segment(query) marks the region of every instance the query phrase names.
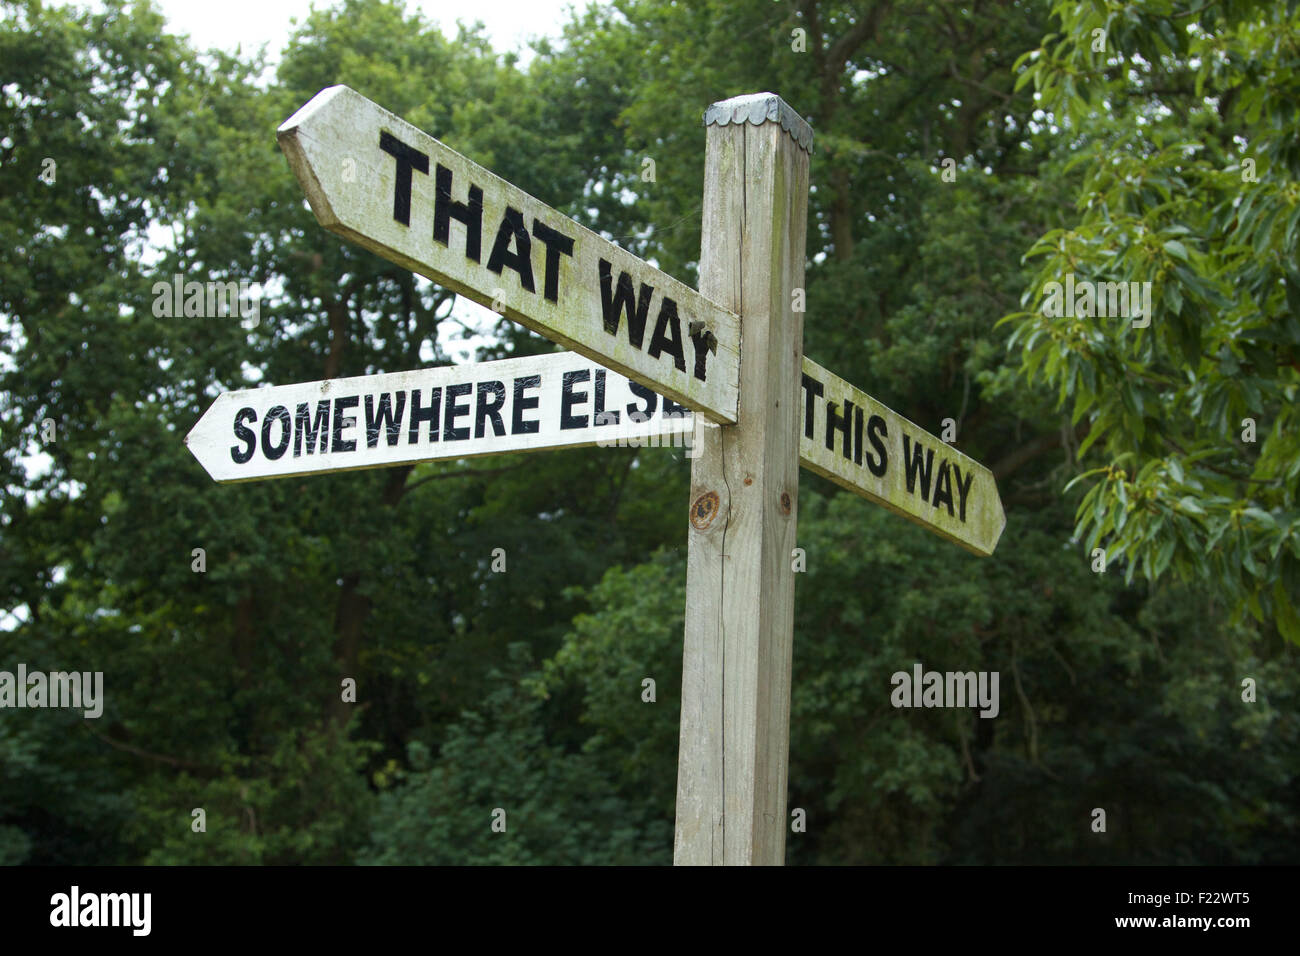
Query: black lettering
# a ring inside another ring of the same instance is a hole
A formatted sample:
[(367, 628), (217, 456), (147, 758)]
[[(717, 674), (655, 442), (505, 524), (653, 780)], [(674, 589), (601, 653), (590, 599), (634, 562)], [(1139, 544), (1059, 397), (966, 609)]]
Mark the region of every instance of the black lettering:
[[(281, 405), (276, 405), (269, 410), (263, 420), (261, 431), (263, 454), (269, 460), (277, 460), (283, 456), (289, 447), (293, 428), (288, 409)], [(270, 428), (274, 421), (279, 421), (281, 425), (280, 441), (274, 445), (270, 442)]]
[(593, 424), (597, 425), (618, 424), (620, 420), (620, 414), (618, 410), (606, 411), (605, 406), (606, 382), (606, 370), (598, 369), (595, 373), (595, 384)]
[(236, 464), (244, 464), (251, 460), (256, 448), (256, 433), (245, 426), (245, 422), (257, 422), (257, 413), (252, 407), (244, 407), (239, 410), (235, 417), (233, 427), (234, 434), (237, 440), (244, 442), (246, 447), (241, 451), (238, 446), (231, 446), (230, 450), (232, 459)]
[(805, 415), (804, 428), (804, 436), (808, 439), (814, 439), (815, 413), (814, 398), (823, 396), (824, 390), (822, 383), (805, 374), (801, 374), (801, 383), (804, 394), (804, 411)]
[(693, 376), (700, 381), (706, 381), (706, 368), (708, 354), (717, 352), (717, 340), (711, 331), (704, 329), (702, 322), (690, 322), (688, 326), (688, 334), (693, 344), (695, 360), (693, 371)]
[(398, 444), (406, 399), (406, 392), (398, 390), (396, 394), (396, 413), (393, 412), (390, 393), (382, 393), (379, 398), (378, 413), (374, 412), (374, 395), (365, 395), (365, 404), (367, 447), (374, 448), (378, 445), (381, 427), (387, 429), (387, 446), (392, 447)]
[(634, 297), (631, 278), (626, 272), (620, 271), (616, 293), (612, 289), (612, 265), (604, 259), (600, 259), (599, 263), (604, 329), (608, 334), (617, 335), (620, 323), (620, 313), (625, 314), (628, 321), (628, 340), (636, 349), (641, 349), (649, 306), (653, 296), (653, 288), (642, 281), (638, 294)]
[(419, 439), (420, 424), (425, 421), (429, 422), (428, 437), (428, 442), (437, 442), (439, 438), (439, 424), (442, 394), (442, 387), (433, 387), (431, 391), (430, 404), (426, 407), (420, 406), (420, 389), (413, 389), (411, 393), (411, 414), (409, 422), (408, 444), (417, 444)]
[(471, 184), (468, 189), (468, 203), (455, 202), (451, 196), (452, 171), (438, 163), (435, 173), (435, 202), (433, 238), (447, 248), (450, 244), (450, 219), (454, 218), (466, 226), (466, 257), (476, 262), (480, 262), (481, 248), (481, 225), (483, 206), (483, 194), (481, 188)]
[(963, 481), (962, 473), (959, 467), (954, 463), (952, 467), (956, 477), (956, 481), (959, 497), (959, 517), (964, 524), (966, 520), (966, 508), (967, 500), (973, 477), (973, 472), (967, 473)]
[(429, 160), (428, 155), (402, 142), (387, 132), (381, 131), (379, 144), (381, 149), (394, 157), (396, 161), (396, 174), (394, 184), (393, 219), (406, 226), (410, 226), (410, 206), (412, 183), (412, 169), (427, 175), (429, 168)]
[(572, 388), (575, 383), (588, 381), (590, 377), (590, 370), (584, 369), (564, 373), (562, 381), (561, 412), (560, 429), (567, 430), (587, 427), (588, 418), (585, 414), (580, 416), (571, 415), (571, 408), (577, 404), (584, 404), (588, 399), (588, 392), (575, 393)]
[[(489, 270), (499, 274), (507, 267), (512, 269), (518, 273), (522, 287), (529, 292), (535, 292), (531, 259), (531, 241), (524, 224), (522, 212), (511, 207), (507, 207), (502, 219), (487, 265)], [(515, 242), (516, 251), (510, 253), (509, 249), (512, 236)]]
[(469, 404), (459, 405), (456, 400), (460, 396), (468, 396), (472, 391), (474, 386), (470, 383), (447, 385), (446, 390), (446, 398), (443, 433), (443, 442), (469, 439), (470, 429), (468, 425), (462, 428), (454, 427), (456, 419), (464, 415), (470, 414)]
[(341, 431), (356, 424), (356, 417), (344, 417), (343, 412), (351, 408), (357, 408), (360, 404), (360, 396), (338, 397), (334, 400), (332, 438), (331, 453), (337, 453), (343, 451), (355, 451), (357, 446), (356, 439), (343, 440)]
[(645, 401), (646, 406), (643, 410), (639, 409), (633, 404), (629, 404), (625, 407), (631, 422), (640, 423), (647, 421), (654, 416), (658, 406), (659, 396), (651, 389), (638, 383), (629, 381), (629, 389), (635, 395)]
[(511, 434), (533, 434), (539, 432), (539, 422), (535, 420), (528, 421), (523, 418), (523, 411), (538, 408), (540, 400), (538, 396), (524, 396), (524, 390), (540, 386), (541, 376), (536, 374), (514, 378), (513, 387), (512, 420)]
[[(494, 438), (505, 435), (505, 427), (501, 414), (505, 401), (505, 387), (502, 382), (493, 380), (478, 383), (475, 419), (475, 438), (485, 437), (487, 419), (491, 418)], [(488, 396), (495, 396), (495, 402), (488, 402)]]
[(316, 416), (313, 423), (309, 403), (299, 403), (296, 410), (294, 436), (294, 457), (301, 457), (303, 450), (303, 438), (306, 437), (306, 454), (315, 454), (319, 437), (319, 454), (326, 454), (329, 450), (329, 424), (331, 403), (329, 399), (324, 399), (317, 402)]
[(875, 477), (883, 477), (887, 471), (888, 459), (886, 447), (883, 440), (887, 435), (887, 425), (885, 419), (878, 415), (871, 415), (868, 421), (867, 428), (868, 439), (875, 450), (875, 455), (869, 455), (867, 459), (867, 467)]
[[(929, 499), (930, 478), (934, 452), (930, 449), (926, 449), (918, 442), (913, 446), (908, 435), (903, 433), (904, 458), (906, 487), (908, 492), (915, 494), (915, 484), (919, 474), (923, 499)], [(922, 457), (923, 451), (925, 453), (924, 464)]]
[(854, 430), (853, 449), (854, 463), (859, 466), (862, 466), (864, 419), (864, 412), (862, 408), (854, 408)]
[(936, 479), (934, 495), (932, 501), (933, 507), (938, 508), (941, 503), (945, 503), (950, 517), (954, 512), (948, 461), (945, 459), (941, 461)]
[[(655, 358), (665, 351), (674, 357), (674, 365), (683, 372), (686, 368), (681, 335), (680, 322), (675, 301), (665, 296), (662, 301), (655, 328), (647, 353), (651, 358)], [(671, 336), (663, 334), (665, 331), (671, 332)]]
[(558, 301), (559, 258), (562, 254), (572, 257), (575, 242), (572, 238), (552, 229), (535, 218), (533, 225), (533, 233), (546, 247), (544, 278), (544, 298), (552, 302)]
[(690, 413), (686, 407), (679, 404), (666, 397), (662, 398), (663, 403), (662, 416), (665, 418), (682, 418), (687, 417)]
[(850, 433), (850, 427), (853, 416), (854, 404), (850, 401), (844, 402), (844, 415), (836, 415), (836, 403), (830, 401), (826, 402), (827, 416), (825, 435), (825, 445), (828, 450), (834, 450), (834, 437), (837, 430), (843, 434), (843, 456), (847, 459), (852, 458), (852, 443)]

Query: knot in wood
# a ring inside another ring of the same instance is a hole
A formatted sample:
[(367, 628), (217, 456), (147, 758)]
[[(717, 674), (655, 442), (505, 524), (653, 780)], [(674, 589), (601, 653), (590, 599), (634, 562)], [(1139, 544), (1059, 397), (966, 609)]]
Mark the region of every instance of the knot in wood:
[(719, 512), (720, 500), (717, 492), (711, 491), (701, 495), (692, 503), (690, 511), (690, 521), (693, 527), (699, 530), (706, 530)]

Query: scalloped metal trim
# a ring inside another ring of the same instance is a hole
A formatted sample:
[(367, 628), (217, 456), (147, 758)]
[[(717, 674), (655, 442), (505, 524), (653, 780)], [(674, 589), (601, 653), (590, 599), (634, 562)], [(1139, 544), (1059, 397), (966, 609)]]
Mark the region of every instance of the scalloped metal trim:
[(704, 115), (704, 126), (749, 123), (756, 126), (769, 121), (778, 121), (782, 129), (802, 148), (811, 154), (813, 134), (811, 126), (778, 95), (766, 92), (736, 97), (710, 105)]

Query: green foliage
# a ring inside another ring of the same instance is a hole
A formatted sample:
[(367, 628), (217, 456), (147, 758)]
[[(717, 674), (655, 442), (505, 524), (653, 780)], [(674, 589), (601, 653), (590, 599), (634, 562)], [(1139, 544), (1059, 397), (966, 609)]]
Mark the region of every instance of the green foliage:
[[(317, 865), (348, 863), (363, 841), (373, 799), (362, 773), (367, 755), (376, 745), (347, 741), (330, 728), (288, 731), (255, 767), (248, 758), (232, 757), (229, 766), (161, 776), (141, 790), (142, 805), (132, 821), (139, 844), (153, 847), (143, 861), (148, 864)], [(194, 831), (196, 807), (205, 810), (205, 831)]]
[[(671, 826), (676, 794), (676, 769), (682, 673), (681, 656), (685, 598), (685, 555), (682, 549), (658, 552), (648, 562), (629, 569), (614, 567), (586, 595), (595, 612), (575, 617), (574, 627), (553, 657), (545, 662), (536, 686), (545, 697), (567, 693), (580, 695), (579, 725), (589, 735), (582, 743), (583, 752), (597, 758), (601, 765), (616, 770), (619, 784)], [(654, 701), (647, 701), (646, 678), (654, 680)]]
[[(1021, 58), (1017, 87), (1032, 85), (1046, 124), (1061, 127), (1060, 147), (1048, 173), (1077, 183), (1076, 216), (1041, 235), (1028, 254), (1042, 264), (1022, 303), (1029, 309), (1009, 315), (1027, 378), (1040, 373), (1088, 433), (1079, 448), (1104, 464), (1082, 475), (1095, 483), (1079, 505), (1075, 535), (1153, 581), (1168, 571), (1185, 581), (1204, 581), (1291, 641), (1300, 644), (1300, 504), (1300, 431), (1295, 411), (1300, 367), (1300, 245), (1300, 150), (1294, 133), (1300, 89), (1300, 14), (1293, 3), (1068, 3), (1053, 7), (1061, 28)], [(1045, 315), (1045, 287), (1068, 273), (1093, 282), (1150, 282), (1154, 307), (1149, 329), (1127, 319)]]
[(381, 795), (372, 822), (372, 847), (360, 856), (359, 863), (386, 865), (515, 865), (543, 863), (553, 865), (634, 865), (661, 859), (671, 844), (671, 826), (648, 818), (644, 806), (617, 793), (604, 766), (587, 754), (569, 752), (549, 740), (544, 725), (542, 699), (530, 691), (523, 679), (530, 655), (525, 644), (510, 647), (509, 672), (492, 671), (494, 686), (480, 709), (465, 712), (449, 729), (434, 763), (426, 745), (414, 741), (407, 749), (412, 770), (396, 772), (400, 785)]

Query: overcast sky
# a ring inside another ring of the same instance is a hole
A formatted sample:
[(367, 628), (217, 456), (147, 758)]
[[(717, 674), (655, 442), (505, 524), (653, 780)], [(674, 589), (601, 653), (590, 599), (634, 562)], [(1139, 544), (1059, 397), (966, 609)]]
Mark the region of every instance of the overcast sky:
[[(188, 34), (194, 47), (201, 49), (218, 47), (232, 51), (241, 44), (246, 55), (265, 42), (270, 60), (275, 63), (292, 30), (306, 19), (313, 7), (326, 8), (336, 5), (328, 0), (227, 0), (216, 3), (200, 0), (155, 0), (173, 32)], [(521, 54), (522, 66), (530, 59), (527, 40), (540, 36), (558, 37), (570, 16), (569, 7), (585, 8), (586, 0), (412, 0), (406, 2), (407, 11), (421, 10), (425, 17), (436, 24), (449, 39), (457, 36), (457, 19), (469, 23), (482, 20), (493, 47), (502, 53), (512, 50)], [(491, 340), (489, 332), (499, 317), (462, 296), (457, 298), (448, 329), (458, 321), (482, 333), (459, 341), (443, 340), (443, 346), (460, 362), (471, 361), (473, 350)], [(421, 356), (427, 361), (432, 358), (432, 353)]]
[[(248, 52), (265, 42), (273, 59), (277, 58), (292, 29), (291, 19), (303, 22), (313, 6), (312, 0), (224, 0), (214, 3), (203, 0), (156, 0), (173, 31), (189, 34), (195, 46), (202, 48), (219, 47), (232, 50), (242, 42)], [(455, 37), (457, 18), (467, 22), (482, 20), (495, 48), (502, 52), (514, 50), (525, 54), (527, 40), (532, 36), (558, 36), (563, 23), (567, 21), (571, 0), (407, 0), (407, 10), (419, 9), (429, 19), (437, 23), (447, 37)], [(315, 0), (315, 7), (327, 8), (333, 5), (327, 0)], [(577, 0), (572, 6), (584, 9), (586, 0)]]

